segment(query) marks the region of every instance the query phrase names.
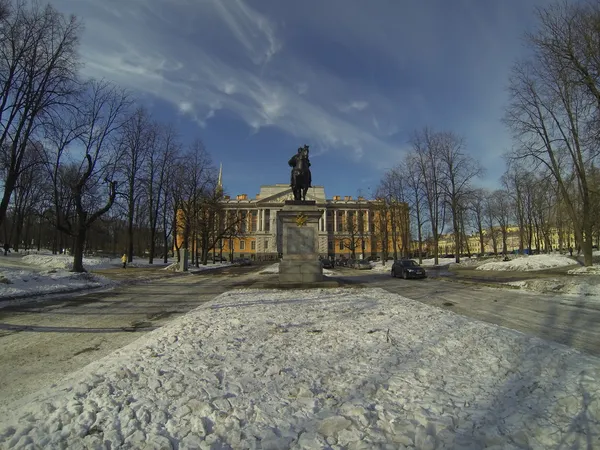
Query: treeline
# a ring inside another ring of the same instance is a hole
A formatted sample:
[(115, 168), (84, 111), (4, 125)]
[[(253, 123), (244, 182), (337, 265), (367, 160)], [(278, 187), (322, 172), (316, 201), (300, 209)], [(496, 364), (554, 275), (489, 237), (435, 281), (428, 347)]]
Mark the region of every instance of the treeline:
[[(562, 249), (572, 246), (583, 251), (585, 265), (592, 265), (592, 248), (600, 242), (600, 175), (598, 167), (600, 150), (600, 36), (598, 29), (600, 22), (600, 4), (593, 2), (570, 4), (563, 2), (537, 10), (538, 28), (525, 36), (530, 56), (514, 64), (509, 81), (510, 102), (503, 120), (513, 136), (513, 148), (505, 154), (508, 168), (501, 179), (502, 188), (494, 191), (478, 188), (472, 182), (482, 174), (479, 162), (466, 155), (462, 138), (450, 132), (438, 132), (428, 129), (415, 133), (412, 143), (412, 150), (398, 166), (387, 172), (381, 181), (376, 195), (389, 209), (401, 202), (408, 203), (411, 216), (411, 236), (417, 240), (420, 254), (424, 240), (431, 240), (437, 264), (439, 236), (447, 229), (454, 235), (457, 263), (461, 253), (484, 252), (485, 240), (490, 239), (495, 252), (507, 253), (507, 237), (512, 226), (518, 226), (519, 251), (533, 248), (552, 251), (552, 238), (558, 235), (558, 247)], [(466, 236), (474, 231), (480, 235), (480, 250), (468, 249)]]
[(215, 230), (215, 222), (222, 214), (217, 210), (222, 192), (217, 186), (217, 174), (209, 154), (199, 139), (185, 146), (174, 126), (154, 120), (144, 108), (138, 106), (130, 93), (107, 81), (82, 78), (78, 42), (83, 29), (77, 17), (63, 15), (51, 6), (25, 2), (0, 0), (0, 167), (3, 189), (0, 205), (0, 225), (5, 247), (12, 249), (50, 247), (55, 253), (68, 249), (74, 254), (74, 271), (84, 271), (82, 259), (85, 252), (127, 253), (130, 262), (135, 254), (148, 256), (150, 263), (159, 254), (165, 261), (174, 245), (179, 249), (174, 230), (183, 237), (183, 248), (188, 248), (191, 236), (203, 242), (202, 254), (197, 248), (192, 262), (204, 261), (217, 240), (229, 232), (223, 223)]

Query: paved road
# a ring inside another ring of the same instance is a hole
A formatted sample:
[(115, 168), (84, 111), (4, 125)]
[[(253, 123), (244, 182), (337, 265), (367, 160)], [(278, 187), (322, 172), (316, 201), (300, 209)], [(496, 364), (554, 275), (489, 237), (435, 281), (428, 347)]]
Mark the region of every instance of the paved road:
[(577, 298), (559, 295), (532, 293), (504, 288), (493, 288), (472, 283), (454, 282), (434, 271), (429, 270), (430, 278), (423, 280), (405, 280), (391, 277), (388, 273), (359, 273), (349, 270), (341, 270), (339, 278), (346, 282), (363, 284), (372, 287), (379, 287), (423, 303), (445, 309), (459, 314), (510, 328), (573, 347), (582, 351), (600, 356), (600, 307), (583, 297)]
[(65, 375), (109, 354), (137, 339), (142, 335), (191, 310), (227, 290), (248, 285), (253, 280), (248, 274), (257, 268), (243, 268), (239, 267), (211, 273), (177, 275), (145, 283), (122, 286), (114, 290), (77, 295), (72, 295), (20, 306), (11, 306), (0, 309), (0, 407), (30, 392), (34, 387), (39, 389), (57, 382)]

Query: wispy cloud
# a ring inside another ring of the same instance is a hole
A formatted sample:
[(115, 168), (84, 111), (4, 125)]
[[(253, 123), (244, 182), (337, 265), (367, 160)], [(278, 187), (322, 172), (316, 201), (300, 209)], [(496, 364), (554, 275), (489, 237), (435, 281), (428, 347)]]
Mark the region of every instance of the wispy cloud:
[[(178, 111), (188, 115), (202, 127), (210, 126), (210, 120), (220, 110), (231, 111), (243, 120), (255, 132), (266, 126), (274, 126), (292, 135), (311, 140), (324, 152), (348, 148), (353, 159), (359, 161), (364, 157), (366, 148), (374, 156), (396, 155), (395, 146), (379, 138), (378, 131), (363, 126), (358, 119), (345, 117), (339, 112), (364, 111), (370, 104), (364, 99), (340, 104), (339, 100), (349, 88), (344, 80), (315, 68), (302, 70), (302, 62), (289, 55), (282, 55), (286, 60), (276, 67), (270, 67), (273, 56), (284, 47), (271, 21), (241, 1), (222, 2), (216, 0), (198, 4), (195, 8), (206, 8), (205, 13), (213, 20), (220, 20), (234, 38), (223, 45), (200, 45), (195, 41), (174, 35), (162, 41), (155, 34), (161, 22), (154, 27), (144, 26), (143, 14), (159, 17), (157, 9), (151, 15), (147, 9), (158, 8), (162, 2), (154, 1), (139, 8), (137, 22), (125, 25), (118, 20), (107, 22), (88, 17), (86, 21), (94, 36), (102, 34), (102, 45), (98, 46), (95, 39), (83, 39), (87, 75), (112, 79), (123, 85), (161, 98), (173, 104)], [(242, 49), (255, 65), (266, 65), (267, 69), (233, 64), (224, 54)], [(162, 26), (168, 27), (171, 18), (167, 15)], [(312, 79), (313, 90), (305, 79)]]
[(368, 107), (368, 102), (364, 101), (354, 101), (347, 104), (341, 105), (338, 107), (340, 111), (345, 112), (357, 111), (361, 111)]
[[(491, 6), (491, 14), (477, 2), (465, 0), (456, 8), (442, 1), (423, 2), (409, 7), (393, 2), (379, 4), (367, 13), (362, 3), (342, 0), (295, 2), (226, 0), (102, 0), (53, 0), (61, 9), (81, 15), (87, 24), (82, 47), (87, 75), (108, 78), (137, 91), (162, 99), (173, 105), (174, 111), (188, 116), (202, 127), (210, 127), (222, 111), (241, 119), (254, 134), (266, 127), (272, 127), (311, 144), (315, 156), (328, 152), (342, 152), (356, 162), (368, 162), (374, 168), (390, 167), (407, 149), (407, 142), (412, 130), (428, 125), (438, 128), (456, 128), (480, 149), (483, 129), (495, 139), (504, 141), (501, 123), (488, 125), (497, 119), (504, 87), (502, 68), (508, 65), (517, 51), (519, 29), (514, 23), (539, 0), (508, 0), (510, 6)], [(494, 38), (508, 28), (516, 35), (501, 41)]]
[(241, 45), (245, 47), (254, 64), (261, 64), (269, 61), (281, 48), (282, 44), (276, 35), (275, 28), (272, 22), (265, 16), (252, 9), (241, 0), (230, 0), (226, 1), (218, 0), (213, 0), (208, 2), (212, 7), (216, 9), (220, 17)]

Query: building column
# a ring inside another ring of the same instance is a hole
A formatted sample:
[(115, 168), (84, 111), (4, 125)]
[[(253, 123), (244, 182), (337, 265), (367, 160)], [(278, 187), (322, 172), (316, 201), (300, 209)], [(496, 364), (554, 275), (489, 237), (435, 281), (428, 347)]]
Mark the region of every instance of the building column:
[(327, 209), (324, 209), (323, 216), (323, 231), (326, 232), (327, 232)]
[[(261, 230), (261, 209), (259, 208), (257, 208), (257, 230), (255, 231), (260, 232)], [(258, 246), (257, 244), (257, 248), (258, 250)]]
[(338, 211), (334, 209), (333, 211), (334, 215), (334, 233), (337, 233), (338, 227), (337, 228)]

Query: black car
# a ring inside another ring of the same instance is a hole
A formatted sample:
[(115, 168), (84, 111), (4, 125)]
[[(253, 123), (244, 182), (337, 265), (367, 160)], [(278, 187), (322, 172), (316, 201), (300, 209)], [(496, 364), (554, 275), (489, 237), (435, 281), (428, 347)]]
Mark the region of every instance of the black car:
[(394, 261), (391, 271), (391, 275), (394, 277), (402, 276), (404, 279), (411, 278), (426, 278), (427, 276), (425, 269), (420, 266), (416, 261), (407, 259), (402, 260), (398, 260)]
[(321, 264), (324, 269), (331, 269), (333, 268), (333, 264), (332, 261), (326, 258), (325, 258), (321, 260)]
[(237, 258), (232, 261), (232, 265), (243, 266), (248, 266), (252, 265), (252, 261), (248, 258)]

